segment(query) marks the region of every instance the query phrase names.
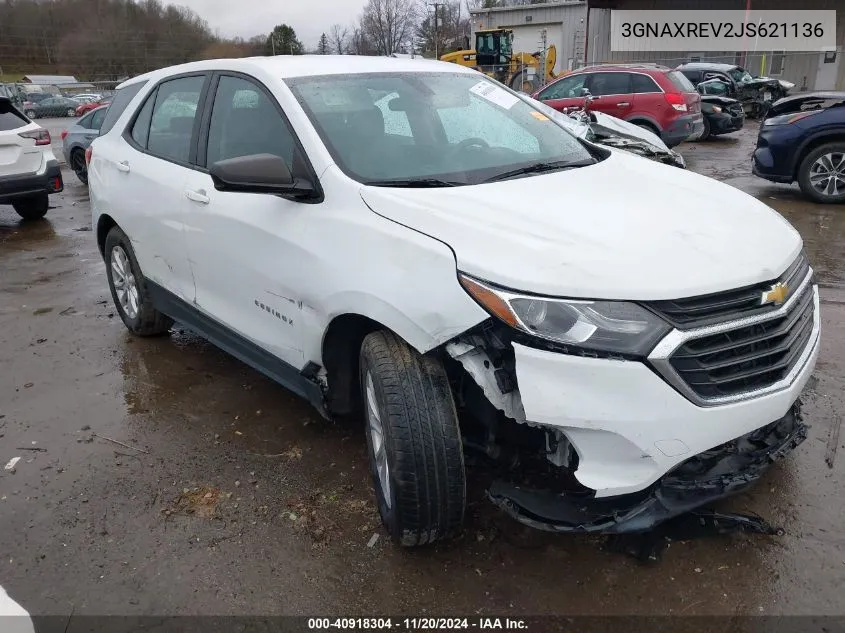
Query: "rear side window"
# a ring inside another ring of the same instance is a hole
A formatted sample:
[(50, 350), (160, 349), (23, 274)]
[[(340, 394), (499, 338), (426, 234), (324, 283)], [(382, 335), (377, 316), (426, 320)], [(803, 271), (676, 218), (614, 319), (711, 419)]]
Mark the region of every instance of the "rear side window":
[(16, 129), (27, 125), (29, 122), (26, 117), (14, 108), (9, 101), (4, 100), (0, 100), (0, 131), (7, 131)]
[(630, 74), (618, 72), (599, 72), (590, 75), (589, 89), (592, 95), (597, 96), (625, 94), (630, 93), (631, 89)]
[(682, 92), (694, 92), (696, 91), (694, 86), (684, 74), (679, 71), (670, 71), (666, 73), (666, 75), (675, 87)]
[(147, 98), (143, 106), (137, 116), (131, 130), (131, 136), (135, 143), (141, 148), (146, 150), (153, 107), (157, 93), (155, 89)]
[(100, 130), (107, 112), (107, 108), (103, 108), (95, 111), (92, 115), (90, 122), (90, 129)]
[(147, 144), (147, 151), (160, 157), (187, 164), (189, 159), (191, 142), (198, 105), (206, 78), (205, 76), (195, 76), (175, 79), (161, 83), (158, 88), (153, 107)]
[(633, 93), (656, 93), (661, 92), (661, 90), (653, 79), (649, 75), (631, 74), (632, 90)]
[(118, 119), (132, 100), (146, 83), (145, 82), (138, 82), (117, 90), (111, 104), (103, 121), (103, 124), (100, 130), (102, 136), (111, 130)]

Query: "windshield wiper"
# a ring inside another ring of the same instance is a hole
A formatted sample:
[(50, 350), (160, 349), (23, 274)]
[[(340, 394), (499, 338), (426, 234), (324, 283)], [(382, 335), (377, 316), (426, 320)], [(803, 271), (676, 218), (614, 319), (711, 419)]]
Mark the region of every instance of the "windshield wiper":
[(364, 182), (365, 185), (384, 187), (413, 188), (428, 188), (449, 187), (465, 185), (468, 183), (455, 181), (450, 181), (434, 178), (415, 178), (413, 179), (373, 180)]
[(520, 168), (504, 172), (491, 177), (483, 181), (486, 183), (504, 180), (523, 175), (564, 170), (572, 168), (593, 165), (596, 161), (592, 159), (588, 161), (577, 161), (573, 162), (567, 161), (541, 162), (536, 163)]

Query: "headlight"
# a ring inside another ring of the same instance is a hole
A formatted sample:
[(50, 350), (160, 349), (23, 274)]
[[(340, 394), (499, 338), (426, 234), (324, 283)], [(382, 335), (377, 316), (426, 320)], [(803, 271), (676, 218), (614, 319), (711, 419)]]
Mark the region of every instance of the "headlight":
[(588, 301), (556, 299), (523, 295), (503, 290), (460, 274), (461, 284), (474, 299), (489, 312), (512, 327), (534, 336), (562, 344), (595, 351), (646, 356), (661, 338), (671, 330), (670, 326), (653, 313), (634, 303), (618, 301)]
[(716, 113), (720, 113), (722, 112), (722, 108), (714, 105), (713, 107), (712, 105), (712, 112)]
[(795, 113), (776, 116), (765, 120), (762, 126), (773, 126), (790, 124), (822, 111), (824, 110), (810, 110), (812, 111), (807, 111)]

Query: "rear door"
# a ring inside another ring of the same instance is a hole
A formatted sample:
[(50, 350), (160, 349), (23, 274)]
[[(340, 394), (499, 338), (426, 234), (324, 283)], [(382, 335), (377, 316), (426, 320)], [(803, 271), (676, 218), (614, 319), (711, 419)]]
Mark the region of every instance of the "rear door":
[(117, 220), (131, 240), (143, 275), (187, 302), (194, 301), (194, 285), (186, 249), (183, 218), (185, 185), (195, 156), (200, 104), (205, 95), (210, 73), (195, 73), (166, 79), (157, 85), (146, 98), (121, 137), (118, 150), (114, 155), (117, 171), (116, 189), (121, 192), (120, 205), (123, 211)]
[(630, 118), (645, 119), (656, 122), (661, 130), (664, 125), (664, 115), (669, 106), (665, 99), (663, 91), (654, 79), (646, 73), (631, 73), (631, 83), (633, 100)]
[(631, 82), (631, 73), (610, 71), (590, 73), (588, 87), (593, 98), (590, 108), (621, 119), (626, 119), (631, 114), (633, 103), (633, 98)]
[(586, 72), (579, 74), (571, 74), (547, 86), (538, 93), (537, 98), (544, 103), (558, 111), (562, 111), (566, 108), (581, 108), (584, 104), (584, 96), (582, 92), (586, 85), (587, 80), (589, 76)]
[(0, 177), (14, 175), (35, 173), (41, 168), (42, 154), (41, 148), (35, 145), (35, 139), (21, 137), (20, 133), (24, 127), (29, 126), (29, 121), (12, 106), (9, 100), (0, 98)]

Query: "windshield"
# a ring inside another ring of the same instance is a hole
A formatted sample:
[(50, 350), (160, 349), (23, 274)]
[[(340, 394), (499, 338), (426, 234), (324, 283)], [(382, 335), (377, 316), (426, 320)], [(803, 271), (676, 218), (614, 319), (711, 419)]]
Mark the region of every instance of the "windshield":
[(730, 76), (735, 82), (740, 83), (748, 83), (754, 80), (749, 72), (741, 67), (737, 67), (729, 71)]
[(338, 166), (353, 179), (369, 184), (427, 179), (430, 187), (433, 179), (453, 185), (476, 184), (513, 170), (538, 163), (583, 164), (594, 160), (581, 143), (542, 113), (505, 88), (476, 73), (423, 73), (415, 72), (325, 76), (288, 79), (287, 83), (319, 133)]

